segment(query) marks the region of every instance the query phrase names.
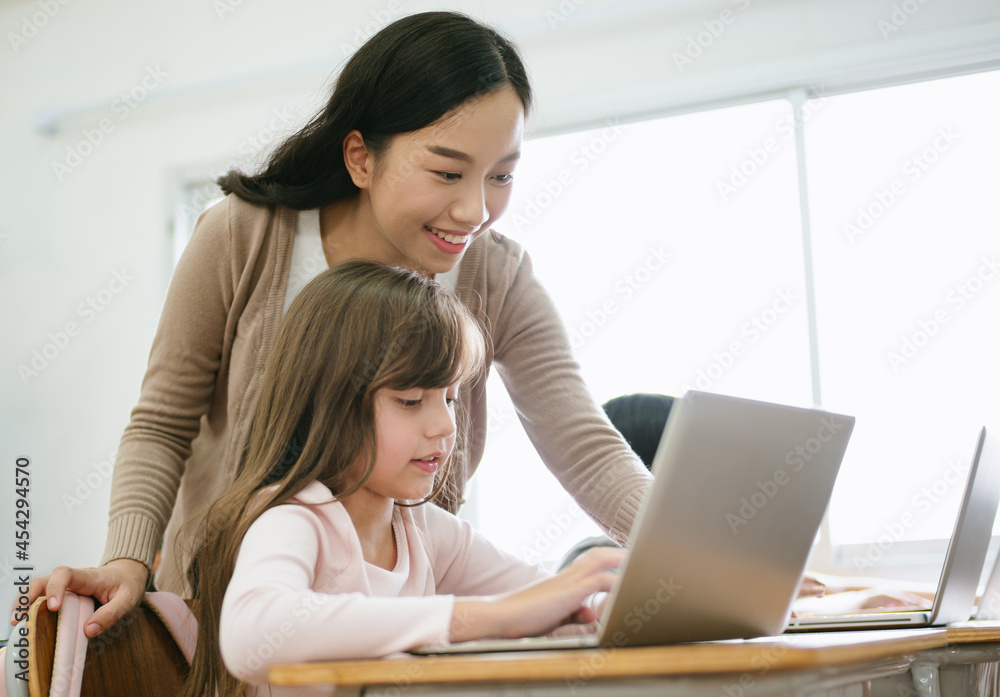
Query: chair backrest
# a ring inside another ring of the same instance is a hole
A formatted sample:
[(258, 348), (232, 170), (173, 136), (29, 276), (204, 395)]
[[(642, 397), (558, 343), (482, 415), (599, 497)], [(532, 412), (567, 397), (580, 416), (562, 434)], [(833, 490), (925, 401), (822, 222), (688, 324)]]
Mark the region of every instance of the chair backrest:
[[(88, 641), (82, 633), (83, 622), (92, 612), (93, 600), (67, 593), (59, 613), (49, 612), (43, 596), (32, 605), (26, 622), (29, 660), (27, 694), (31, 697), (120, 697), (139, 695), (151, 697), (172, 697), (179, 692), (187, 675), (197, 635), (197, 601), (185, 601), (169, 593), (148, 593), (138, 608), (95, 639)], [(17, 685), (18, 692), (7, 689), (9, 697), (25, 693)], [(12, 684), (8, 662), (7, 685)]]

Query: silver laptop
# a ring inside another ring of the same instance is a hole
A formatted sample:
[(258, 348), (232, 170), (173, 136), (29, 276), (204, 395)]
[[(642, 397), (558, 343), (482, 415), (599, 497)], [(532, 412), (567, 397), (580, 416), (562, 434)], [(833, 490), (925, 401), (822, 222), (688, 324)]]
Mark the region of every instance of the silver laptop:
[(854, 425), (853, 417), (690, 390), (673, 408), (651, 468), (655, 482), (641, 506), (628, 543), (628, 551), (606, 605), (599, 634), (566, 640), (542, 638), (480, 641), (418, 649), (415, 653), (453, 653), (589, 646), (636, 646), (695, 641), (746, 638), (779, 634), (784, 630)]
[(980, 431), (958, 516), (950, 542), (931, 609), (799, 617), (790, 620), (789, 631), (805, 631), (885, 628), (892, 627), (938, 626), (969, 620), (973, 613), (978, 585), (983, 569), (1000, 498), (1000, 445), (984, 428)]

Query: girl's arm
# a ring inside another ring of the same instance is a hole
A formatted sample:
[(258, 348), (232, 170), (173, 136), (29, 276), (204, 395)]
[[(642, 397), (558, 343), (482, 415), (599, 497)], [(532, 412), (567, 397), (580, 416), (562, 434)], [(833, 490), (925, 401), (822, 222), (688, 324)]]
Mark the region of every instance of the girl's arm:
[(598, 620), (599, 608), (591, 607), (586, 601), (599, 593), (608, 593), (614, 582), (614, 573), (624, 557), (624, 550), (613, 548), (595, 548), (585, 553), (557, 575), (516, 591), (492, 598), (470, 599), (456, 599), (450, 634), (453, 643), (485, 638), (516, 638), (548, 634), (567, 623), (585, 625)]
[[(608, 591), (614, 577), (609, 571), (617, 568), (624, 553), (622, 549), (607, 548), (589, 555), (582, 555), (562, 573), (554, 575), (537, 564), (531, 564), (498, 548), (474, 529), (468, 521), (461, 520), (432, 504), (426, 504), (410, 510), (417, 528), (423, 535), (432, 563), (438, 592), (457, 595), (451, 627), (451, 641), (458, 642), (487, 637), (509, 638), (547, 634), (567, 623), (587, 625), (595, 621), (600, 610), (590, 604), (601, 598), (593, 596), (600, 591)], [(593, 632), (593, 627), (583, 626), (563, 629), (559, 634)]]
[(243, 541), (222, 607), (219, 635), (221, 655), (228, 670), (239, 679), (252, 684), (265, 684), (270, 665), (315, 660), (357, 659), (377, 657), (427, 644), (448, 642), (454, 600), (453, 596), (371, 597), (361, 566), (364, 562), (343, 539), (332, 536), (317, 514), (304, 506), (280, 505), (263, 513), (251, 526)]
[(553, 577), (553, 573), (545, 569), (541, 564), (531, 563), (496, 546), (475, 529), (468, 521), (459, 518), (431, 503), (409, 509), (409, 513), (430, 557), (437, 592), (459, 596), (481, 596), (502, 594)]
[[(303, 506), (282, 505), (266, 511), (251, 526), (242, 543), (233, 575), (224, 598), (219, 627), (219, 647), (227, 669), (239, 679), (252, 684), (265, 684), (270, 665), (318, 660), (372, 658), (425, 645), (489, 637), (517, 637), (544, 634), (568, 621), (589, 622), (595, 618), (583, 601), (598, 591), (610, 589), (614, 576), (608, 571), (618, 565), (622, 550), (602, 549), (599, 555), (585, 555), (562, 574), (501, 595), (492, 594), (458, 600), (452, 595), (372, 597), (359, 567), (364, 562), (343, 538), (338, 539), (313, 511)], [(479, 587), (492, 587), (493, 581)], [(519, 586), (506, 586), (506, 592)]]

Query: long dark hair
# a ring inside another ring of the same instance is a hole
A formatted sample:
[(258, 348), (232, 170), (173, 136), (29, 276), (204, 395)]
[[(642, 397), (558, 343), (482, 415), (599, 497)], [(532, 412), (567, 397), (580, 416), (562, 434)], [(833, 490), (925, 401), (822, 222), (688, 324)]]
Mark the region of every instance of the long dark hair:
[[(262, 389), (235, 482), (208, 509), (201, 522), (204, 541), (189, 572), (196, 596), (201, 602), (197, 649), (184, 693), (186, 697), (215, 694), (226, 697), (242, 694), (242, 685), (223, 665), (219, 645), (219, 625), (222, 603), (243, 538), (252, 523), (265, 511), (285, 502), (315, 480), (325, 484), (333, 496), (344, 497), (362, 486), (374, 467), (376, 455), (375, 396), (379, 389), (441, 388), (473, 378), (481, 368), (485, 350), (482, 329), (462, 303), (435, 282), (409, 271), (358, 260), (345, 262), (321, 274), (303, 289), (289, 308), (262, 376)], [(436, 486), (425, 502), (450, 485), (449, 468), (464, 469), (459, 445), (437, 474)], [(457, 443), (467, 440), (460, 432)]]
[(224, 192), (261, 205), (280, 204), (299, 211), (318, 208), (353, 196), (358, 191), (345, 166), (342, 146), (347, 133), (355, 129), (361, 132), (367, 149), (377, 156), (385, 151), (392, 136), (426, 127), (469, 100), (511, 85), (528, 112), (532, 96), (524, 65), (514, 45), (494, 30), (464, 15), (451, 12), (426, 12), (399, 19), (375, 34), (349, 59), (339, 76), (327, 105), (303, 128), (278, 145), (259, 174), (249, 175), (234, 169), (216, 180)]

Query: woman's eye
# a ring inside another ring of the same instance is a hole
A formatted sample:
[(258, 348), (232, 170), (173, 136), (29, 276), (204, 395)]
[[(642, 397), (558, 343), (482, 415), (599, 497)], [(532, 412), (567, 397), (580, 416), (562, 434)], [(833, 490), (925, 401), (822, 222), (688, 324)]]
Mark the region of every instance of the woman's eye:
[(513, 174), (503, 174), (495, 175), (494, 178), (499, 184), (505, 185), (511, 183), (513, 179)]
[(405, 408), (413, 408), (419, 405), (421, 400), (417, 399), (398, 399), (399, 403)]
[(461, 174), (452, 172), (437, 172), (437, 174), (447, 181), (456, 181), (461, 178)]

